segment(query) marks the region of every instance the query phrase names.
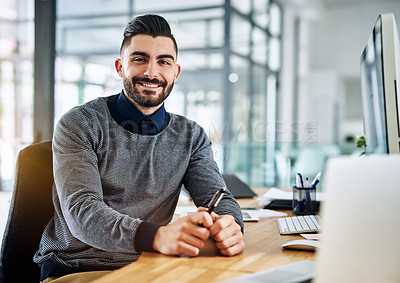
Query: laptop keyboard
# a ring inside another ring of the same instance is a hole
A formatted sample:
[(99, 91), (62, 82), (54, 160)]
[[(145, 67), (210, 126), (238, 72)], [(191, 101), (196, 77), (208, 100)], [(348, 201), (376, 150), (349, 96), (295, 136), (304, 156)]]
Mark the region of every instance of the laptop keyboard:
[(288, 217), (278, 218), (278, 225), (280, 234), (297, 234), (302, 233), (319, 232), (320, 228), (320, 217), (317, 215), (306, 215), (302, 216), (294, 216)]

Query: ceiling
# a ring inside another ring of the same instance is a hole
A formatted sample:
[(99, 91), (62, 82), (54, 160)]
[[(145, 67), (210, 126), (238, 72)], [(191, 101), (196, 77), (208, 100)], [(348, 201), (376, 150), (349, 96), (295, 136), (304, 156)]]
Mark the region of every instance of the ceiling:
[(329, 7), (338, 6), (346, 6), (363, 5), (371, 3), (375, 3), (392, 2), (396, 2), (399, 0), (319, 0), (323, 3), (329, 8)]
[(400, 1), (398, 0), (277, 0), (284, 4), (303, 5), (309, 5), (322, 4), (328, 8), (330, 7), (343, 6), (347, 6), (364, 5), (372, 3), (396, 2)]

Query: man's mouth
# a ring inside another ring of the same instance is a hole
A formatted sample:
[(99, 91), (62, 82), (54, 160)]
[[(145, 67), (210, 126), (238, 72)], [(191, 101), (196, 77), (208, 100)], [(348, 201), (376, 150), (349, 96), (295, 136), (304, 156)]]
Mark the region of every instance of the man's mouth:
[(144, 82), (140, 81), (136, 82), (141, 86), (147, 88), (153, 89), (158, 88), (163, 86), (159, 84)]
[(164, 81), (163, 81), (156, 79), (151, 79), (139, 77), (134, 77), (132, 80), (132, 84), (134, 85), (136, 84), (138, 88), (142, 89), (144, 91), (149, 93), (147, 94), (155, 94), (155, 92), (163, 91), (161, 90), (166, 87), (167, 83)]

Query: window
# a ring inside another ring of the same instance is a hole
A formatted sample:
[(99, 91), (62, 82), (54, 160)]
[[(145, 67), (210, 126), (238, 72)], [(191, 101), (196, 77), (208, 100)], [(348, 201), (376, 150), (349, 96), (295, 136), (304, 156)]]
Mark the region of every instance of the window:
[(34, 28), (33, 19), (33, 5), (32, 1), (24, 0), (18, 1), (1, 1), (0, 4), (0, 178), (0, 190), (11, 190), (13, 182), (13, 176), (15, 168), (15, 158), (20, 149), (33, 141), (32, 119), (33, 115), (33, 55), (34, 41), (33, 32)]
[[(267, 0), (232, 1), (216, 0), (193, 1), (177, 0), (166, 1), (122, 0), (99, 1), (57, 0), (54, 123), (69, 109), (100, 96), (108, 96), (121, 92), (122, 82), (114, 70), (114, 61), (118, 56), (123, 31), (126, 25), (135, 15), (147, 13), (158, 13), (168, 20), (178, 43), (179, 50), (178, 61), (182, 66), (182, 73), (166, 103), (167, 111), (184, 115), (194, 120), (204, 127), (212, 141), (215, 158), (222, 172), (236, 174), (244, 181), (254, 186), (273, 185), (273, 178), (267, 176), (274, 167), (270, 158), (274, 149), (266, 141), (269, 131), (267, 127), (275, 118), (274, 104), (281, 65), (281, 8), (276, 2)], [(2, 183), (11, 183), (15, 161), (15, 156), (22, 147), (32, 142), (33, 92), (33, 3), (27, 0), (1, 1), (0, 8), (1, 23), (0, 28), (0, 163)], [(273, 76), (275, 89), (270, 82)]]

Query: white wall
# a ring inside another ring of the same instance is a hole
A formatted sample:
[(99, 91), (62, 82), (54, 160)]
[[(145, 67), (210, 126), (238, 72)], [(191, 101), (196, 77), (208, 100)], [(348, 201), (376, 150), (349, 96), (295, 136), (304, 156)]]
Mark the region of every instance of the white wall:
[[(284, 29), (283, 72), (280, 101), (279, 120), (284, 121), (296, 121), (302, 123), (317, 121), (317, 143), (343, 143), (346, 135), (358, 135), (363, 133), (361, 103), (360, 68), (360, 56), (379, 14), (390, 12), (394, 13), (400, 31), (400, 1), (380, 0), (359, 1), (355, 0), (342, 1), (324, 0), (282, 0), (284, 11)], [(297, 16), (300, 20), (298, 49), (295, 51), (295, 20)], [(294, 67), (294, 60), (296, 51), (300, 58), (298, 71)], [(298, 105), (293, 105), (296, 86), (298, 87)], [(298, 117), (293, 117), (293, 108), (298, 107)], [(296, 85), (296, 75), (299, 81)]]
[(385, 2), (378, 0), (374, 3), (369, 3), (347, 6), (339, 5), (336, 7), (329, 7), (319, 19), (310, 23), (310, 54), (310, 68), (314, 69), (325, 68), (335, 69), (341, 77), (359, 77), (360, 71), (360, 56), (363, 49), (366, 44), (379, 14), (391, 12), (394, 13), (397, 23), (398, 28), (400, 31), (400, 1)]

